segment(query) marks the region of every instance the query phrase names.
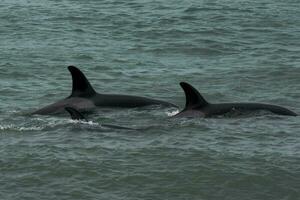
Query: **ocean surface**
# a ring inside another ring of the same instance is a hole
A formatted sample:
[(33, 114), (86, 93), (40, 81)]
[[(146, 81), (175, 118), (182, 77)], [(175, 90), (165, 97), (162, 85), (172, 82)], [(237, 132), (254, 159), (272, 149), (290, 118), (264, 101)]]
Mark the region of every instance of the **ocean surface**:
[[(212, 118), (176, 119), (170, 117), (185, 106), (185, 96), (178, 82), (185, 81), (197, 88), (209, 102), (260, 102), (282, 105), (300, 114), (300, 0), (295, 0), (147, 0), (0, 0), (0, 200), (86, 200), (90, 199), (113, 200), (167, 200), (183, 200), (300, 200), (300, 117), (279, 116), (268, 113), (257, 113), (244, 116), (224, 116)], [(87, 116), (89, 123), (71, 120), (68, 115), (56, 116), (31, 116), (32, 111), (66, 97), (71, 93), (72, 79), (67, 69), (68, 65), (75, 65), (84, 72), (95, 89), (100, 93), (130, 94), (164, 100), (178, 105), (180, 109), (156, 107), (128, 109), (112, 108), (101, 108), (98, 112)], [(102, 127), (104, 123), (129, 127), (139, 130), (121, 130)]]

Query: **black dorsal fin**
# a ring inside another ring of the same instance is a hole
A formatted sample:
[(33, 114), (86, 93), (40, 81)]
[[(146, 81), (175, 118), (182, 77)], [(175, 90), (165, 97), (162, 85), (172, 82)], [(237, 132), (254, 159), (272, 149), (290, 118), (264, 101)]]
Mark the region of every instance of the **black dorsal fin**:
[(186, 102), (185, 109), (187, 109), (195, 107), (204, 107), (208, 105), (209, 104), (201, 95), (194, 87), (189, 84), (185, 82), (181, 82), (180, 85), (184, 91), (185, 93), (186, 98)]
[(96, 94), (95, 90), (93, 88), (85, 76), (77, 67), (73, 66), (69, 66), (68, 69), (70, 71), (72, 78), (72, 92), (70, 96), (87, 97)]
[(65, 109), (70, 115), (73, 120), (80, 120), (87, 121), (85, 117), (77, 110), (75, 108), (69, 107), (65, 107)]

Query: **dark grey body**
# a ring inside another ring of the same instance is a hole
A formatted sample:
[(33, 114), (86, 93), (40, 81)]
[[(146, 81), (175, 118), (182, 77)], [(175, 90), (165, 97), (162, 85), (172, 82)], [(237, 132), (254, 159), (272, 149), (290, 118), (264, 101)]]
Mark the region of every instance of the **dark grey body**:
[(71, 97), (64, 99), (57, 102), (44, 107), (32, 113), (33, 114), (48, 115), (52, 114), (56, 114), (63, 113), (65, 107), (73, 107), (77, 109), (85, 112), (87, 111), (91, 111), (96, 108), (94, 102), (86, 98), (74, 97)]
[(158, 100), (143, 97), (126, 95), (103, 94), (97, 94), (89, 99), (93, 101), (96, 106), (109, 107), (125, 107), (129, 108), (146, 106), (153, 105), (173, 106), (175, 106), (175, 105), (170, 103)]
[(227, 113), (233, 112), (237, 112), (240, 114), (251, 111), (258, 111), (263, 110), (272, 112), (272, 113), (280, 115), (297, 116), (297, 114), (290, 110), (281, 106), (268, 104), (256, 103), (228, 103), (212, 104), (207, 102), (200, 94), (197, 90), (190, 85), (186, 83), (182, 82), (180, 84), (184, 91), (186, 96), (186, 105), (184, 109), (174, 117), (210, 117), (219, 115), (223, 115)]
[(152, 105), (175, 106), (175, 105), (162, 101), (147, 98), (143, 97), (123, 95), (97, 94), (87, 98), (83, 97), (69, 97), (65, 99), (59, 101), (42, 108), (32, 113), (33, 114), (38, 114), (42, 115), (49, 114), (55, 114), (64, 112), (64, 107), (73, 107), (82, 112), (87, 112), (95, 110), (98, 107), (117, 107), (130, 108), (148, 106)]
[(223, 103), (219, 104), (210, 104), (206, 106), (203, 108), (198, 108), (196, 107), (192, 109), (183, 110), (175, 116), (180, 117), (197, 117), (195, 116), (204, 117), (210, 117), (219, 115), (223, 115), (227, 113), (233, 112), (241, 114), (247, 112), (265, 110), (265, 111), (269, 111), (275, 114), (281, 115), (285, 115), (296, 116), (297, 114), (283, 107), (275, 105), (268, 104), (252, 103)]
[(100, 94), (95, 91), (92, 87), (89, 82), (81, 71), (77, 68), (73, 66), (69, 66), (68, 68), (72, 76), (73, 84), (72, 92), (70, 96), (57, 102), (52, 104), (33, 112), (33, 114), (42, 114), (40, 115), (63, 113), (65, 107), (72, 107), (80, 111), (91, 111), (98, 107), (120, 107), (129, 108), (146, 106), (153, 105), (161, 105), (166, 106), (177, 107), (176, 105), (163, 101), (148, 98), (144, 97), (125, 95), (111, 94)]

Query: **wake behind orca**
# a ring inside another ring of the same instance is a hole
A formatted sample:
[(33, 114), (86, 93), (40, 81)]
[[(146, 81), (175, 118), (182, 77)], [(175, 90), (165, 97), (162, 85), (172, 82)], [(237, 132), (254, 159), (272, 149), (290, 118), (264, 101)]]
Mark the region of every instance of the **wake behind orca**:
[(227, 113), (233, 112), (237, 112), (241, 114), (250, 111), (255, 111), (264, 110), (272, 112), (272, 113), (280, 115), (297, 116), (297, 114), (283, 107), (276, 105), (256, 103), (228, 103), (212, 104), (206, 101), (198, 91), (193, 87), (189, 84), (185, 82), (181, 82), (180, 84), (185, 93), (186, 99), (186, 104), (184, 109), (173, 117), (211, 117), (219, 115), (223, 115)]
[(91, 85), (83, 73), (79, 69), (74, 66), (69, 66), (68, 69), (70, 71), (72, 78), (72, 92), (70, 96), (57, 102), (42, 108), (32, 113), (33, 114), (38, 114), (43, 115), (63, 113), (65, 107), (72, 107), (80, 111), (91, 111), (98, 107), (117, 107), (130, 108), (147, 106), (152, 105), (160, 105), (164, 106), (177, 107), (176, 105), (164, 101), (137, 96), (124, 95), (114, 94), (101, 94), (96, 92)]

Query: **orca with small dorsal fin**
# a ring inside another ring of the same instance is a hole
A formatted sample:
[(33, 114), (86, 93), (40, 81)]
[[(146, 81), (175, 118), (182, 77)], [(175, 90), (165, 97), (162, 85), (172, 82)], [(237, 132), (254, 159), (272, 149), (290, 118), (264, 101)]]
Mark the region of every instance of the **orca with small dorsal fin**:
[(79, 111), (74, 108), (70, 107), (65, 107), (65, 110), (70, 114), (71, 118), (71, 119), (76, 120), (88, 121), (83, 115), (83, 114), (79, 112)]
[[(84, 117), (82, 113), (81, 113), (77, 110), (75, 108), (69, 107), (65, 107), (65, 110), (70, 114), (71, 118), (71, 119), (76, 120), (87, 122), (89, 121)], [(135, 130), (136, 130), (138, 129), (134, 129), (126, 127), (119, 126), (115, 125), (105, 124), (101, 124), (101, 127), (107, 128), (118, 129)]]
[(91, 111), (98, 107), (117, 107), (130, 108), (147, 106), (152, 105), (160, 105), (164, 106), (177, 107), (177, 106), (171, 103), (159, 100), (144, 97), (127, 95), (111, 94), (101, 94), (96, 92), (93, 88), (90, 83), (85, 76), (79, 69), (74, 66), (69, 66), (68, 69), (70, 71), (72, 78), (72, 91), (70, 96), (57, 102), (42, 108), (32, 113), (33, 114), (38, 114), (43, 115), (63, 113), (65, 107), (72, 107), (80, 111)]
[(296, 113), (283, 107), (276, 105), (257, 103), (226, 103), (212, 104), (206, 101), (198, 91), (194, 87), (189, 84), (185, 82), (181, 82), (180, 85), (185, 92), (186, 100), (186, 104), (184, 109), (173, 117), (211, 117), (219, 115), (223, 115), (227, 113), (233, 112), (237, 112), (242, 113), (248, 111), (255, 111), (264, 110), (272, 112), (272, 113), (280, 115), (297, 116)]

